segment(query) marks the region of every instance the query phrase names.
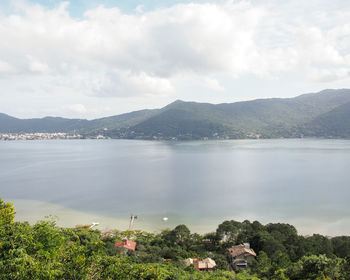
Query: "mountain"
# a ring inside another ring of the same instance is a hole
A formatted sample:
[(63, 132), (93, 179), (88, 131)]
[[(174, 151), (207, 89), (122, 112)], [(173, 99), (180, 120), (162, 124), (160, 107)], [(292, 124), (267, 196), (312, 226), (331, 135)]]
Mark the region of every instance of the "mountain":
[(304, 134), (310, 136), (314, 136), (316, 137), (320, 135), (327, 138), (334, 138), (332, 137), (341, 138), (350, 138), (350, 102), (346, 103), (346, 104), (339, 106), (332, 110), (326, 113), (320, 115), (311, 121), (305, 124), (303, 128)]
[[(310, 122), (316, 118), (350, 101), (350, 90), (327, 90), (314, 94), (306, 94), (293, 98), (288, 98), (284, 99), (280, 98), (264, 99), (226, 104), (213, 104), (190, 102), (176, 101), (161, 109), (158, 113), (130, 128), (133, 133), (128, 135), (132, 137), (151, 138), (159, 138), (159, 137), (183, 139), (200, 139), (205, 137), (212, 138), (257, 138), (300, 137), (308, 135), (308, 131), (303, 125)], [(323, 137), (329, 135), (322, 133), (312, 133), (311, 128), (309, 136), (316, 136)]]
[(153, 116), (158, 113), (159, 109), (149, 110), (145, 109), (147, 110), (141, 110), (114, 116), (97, 119), (90, 121), (87, 125), (85, 129), (88, 131), (102, 129), (100, 128), (109, 129), (119, 129), (133, 126), (146, 119)]
[(76, 130), (81, 130), (87, 125), (88, 121), (80, 119), (69, 119), (57, 117), (34, 118), (32, 119), (20, 119), (9, 116), (5, 114), (0, 114), (0, 133), (22, 133), (45, 132), (49, 133), (60, 132), (68, 132)]
[(273, 98), (231, 103), (217, 104), (186, 102), (178, 100), (160, 109), (137, 111), (119, 115), (92, 120), (56, 118), (50, 117), (39, 119), (19, 119), (0, 113), (0, 132), (4, 133), (45, 132), (78, 132), (89, 138), (100, 134), (113, 138), (142, 139), (206, 139), (269, 138), (292, 137), (335, 137), (350, 138), (350, 89), (340, 89), (338, 90), (326, 90), (316, 93), (305, 94), (292, 98)]

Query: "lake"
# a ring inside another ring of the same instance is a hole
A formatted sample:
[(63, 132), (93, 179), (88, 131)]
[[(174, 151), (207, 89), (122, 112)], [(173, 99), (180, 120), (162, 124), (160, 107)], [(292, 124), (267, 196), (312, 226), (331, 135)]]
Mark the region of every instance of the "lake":
[[(126, 140), (64, 140), (0, 142), (0, 196), (6, 201), (14, 201), (17, 213), (16, 220), (35, 222), (50, 214), (59, 216), (58, 224), (65, 226), (100, 222), (99, 229), (127, 229), (130, 214), (138, 215), (134, 229), (157, 231), (184, 223), (193, 231), (200, 232), (216, 231), (217, 225), (227, 219), (259, 221), (263, 223), (276, 222), (285, 222), (295, 225), (301, 234), (350, 235), (350, 140), (294, 139), (273, 140), (245, 140), (166, 142)], [(168, 221), (163, 221), (162, 217), (168, 217)]]

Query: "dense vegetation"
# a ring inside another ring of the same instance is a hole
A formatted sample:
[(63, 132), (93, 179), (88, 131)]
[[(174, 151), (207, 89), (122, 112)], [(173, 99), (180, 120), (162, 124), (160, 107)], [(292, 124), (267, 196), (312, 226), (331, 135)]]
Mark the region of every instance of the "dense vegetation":
[(0, 114), (0, 133), (51, 132), (77, 132), (82, 134), (86, 137), (92, 137), (100, 134), (112, 138), (143, 139), (175, 139), (180, 140), (203, 139), (231, 139), (254, 138), (329, 137), (350, 138), (350, 90), (345, 88), (340, 90), (325, 90), (318, 93), (301, 95), (294, 98), (278, 98), (264, 99), (226, 104), (211, 104), (191, 102), (176, 101), (161, 109), (149, 110), (143, 110), (115, 116), (92, 120), (70, 119), (48, 117), (41, 119), (33, 119), (23, 120)]
[[(185, 225), (180, 225), (171, 230), (166, 230), (159, 233), (149, 233), (141, 231), (114, 231), (105, 233), (85, 227), (73, 228), (63, 228), (56, 226), (55, 220), (50, 217), (31, 226), (26, 222), (14, 222), (15, 210), (13, 205), (0, 199), (0, 279), (170, 279), (249, 279), (253, 280), (266, 279), (280, 280), (293, 279), (297, 280), (330, 279), (350, 279), (350, 237), (345, 236), (330, 238), (317, 234), (307, 237), (298, 235), (296, 230), (292, 225), (278, 223), (263, 225), (256, 221), (251, 222), (226, 221), (219, 225), (215, 232), (202, 235), (191, 233)], [(244, 271), (232, 271), (226, 257), (226, 248), (244, 242), (250, 242), (252, 248), (258, 253), (255, 261)], [(191, 267), (185, 267), (184, 259), (189, 257), (212, 258), (217, 262), (216, 270), (209, 272), (200, 272)], [(113, 245), (124, 237), (137, 242), (136, 251), (130, 251), (126, 254), (121, 254), (121, 250)], [(164, 259), (172, 259), (165, 263)]]

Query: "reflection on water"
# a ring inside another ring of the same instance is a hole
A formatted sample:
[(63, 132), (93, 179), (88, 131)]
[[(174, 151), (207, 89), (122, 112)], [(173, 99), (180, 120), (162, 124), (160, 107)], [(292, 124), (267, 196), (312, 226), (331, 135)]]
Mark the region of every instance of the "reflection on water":
[[(350, 230), (349, 217), (350, 208), (347, 204), (350, 192), (349, 188), (350, 176), (347, 170), (350, 165), (350, 141), (344, 140), (283, 139), (279, 140), (244, 140), (222, 141), (166, 142), (114, 140), (93, 140), (0, 142), (0, 196), (7, 200), (15, 201), (18, 214), (17, 219), (34, 221), (49, 214), (55, 214), (60, 216), (59, 224), (70, 226), (83, 220), (88, 223), (94, 220), (105, 221), (105, 227), (126, 228), (130, 214), (138, 214), (140, 218), (136, 223), (140, 228), (153, 231), (183, 223), (196, 231), (213, 231), (224, 219), (251, 220), (258, 220), (262, 222), (286, 222), (296, 225), (302, 233), (349, 234)], [(161, 221), (164, 216), (170, 217), (168, 222)]]

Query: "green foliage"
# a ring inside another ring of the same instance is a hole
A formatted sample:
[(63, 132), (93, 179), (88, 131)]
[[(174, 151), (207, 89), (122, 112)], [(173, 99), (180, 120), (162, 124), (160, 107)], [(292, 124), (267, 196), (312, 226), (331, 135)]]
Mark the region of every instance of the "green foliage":
[[(350, 279), (350, 258), (348, 250), (349, 237), (336, 237), (331, 239), (320, 235), (306, 237), (298, 236), (294, 227), (287, 224), (269, 224), (265, 226), (256, 221), (226, 221), (219, 225), (216, 232), (203, 235), (192, 233), (184, 224), (156, 234), (139, 231), (116, 231), (104, 233), (86, 228), (59, 228), (52, 216), (31, 226), (26, 222), (14, 222), (14, 205), (1, 201), (0, 249), (0, 279), (79, 279), (83, 280), (118, 279), (139, 279), (188, 280), (192, 279), (251, 280), (343, 280)], [(252, 248), (259, 253), (256, 259), (249, 265), (247, 270), (232, 272), (226, 253), (227, 247), (243, 242), (250, 242)], [(189, 258), (204, 258), (209, 257), (215, 260), (217, 265), (214, 271), (196, 271), (193, 265), (186, 267), (184, 259)], [(113, 244), (126, 237), (137, 242), (136, 251), (130, 251), (124, 256)]]
[(328, 258), (324, 255), (318, 255), (320, 256), (313, 255), (305, 256), (299, 261), (301, 265), (302, 269), (300, 272), (300, 279), (339, 279), (341, 275), (341, 269), (343, 264), (343, 260), (336, 258)]
[(13, 223), (15, 215), (15, 209), (12, 203), (8, 202), (4, 202), (0, 197), (0, 227), (2, 227)]
[(96, 275), (98, 279), (141, 279), (139, 280), (148, 279), (159, 279), (161, 274), (161, 270), (159, 264), (139, 264), (133, 263), (130, 259), (126, 258), (122, 258), (108, 257), (98, 258), (97, 265), (101, 268)]
[(291, 279), (287, 277), (285, 273), (286, 273), (286, 269), (279, 269), (275, 271), (274, 274), (271, 279), (274, 280), (289, 280)]
[(190, 230), (184, 225), (179, 225), (173, 229), (171, 233), (172, 240), (178, 244), (184, 245), (185, 244), (189, 241), (190, 237)]
[(333, 248), (334, 254), (335, 254), (339, 257), (346, 258), (346, 257), (350, 257), (350, 237), (348, 236), (338, 236), (340, 237), (335, 237), (331, 239), (331, 243), (332, 243), (331, 247)]
[(248, 274), (248, 273), (244, 271), (239, 273), (238, 273), (234, 279), (237, 280), (260, 280), (260, 278), (256, 277), (258, 276)]
[(216, 233), (217, 239), (224, 242), (228, 246), (230, 246), (236, 243), (237, 238), (239, 234), (242, 229), (242, 227), (241, 223), (233, 220), (229, 221), (226, 221), (219, 225), (217, 230)]
[(328, 256), (331, 256), (333, 252), (332, 243), (330, 239), (326, 237), (319, 234), (314, 234), (313, 236), (306, 238), (307, 242), (306, 244), (308, 253), (315, 254), (315, 255), (324, 254)]
[(260, 251), (257, 257), (256, 262), (253, 267), (256, 272), (261, 276), (264, 277), (268, 277), (271, 275), (272, 265), (271, 259), (268, 256), (264, 251)]

